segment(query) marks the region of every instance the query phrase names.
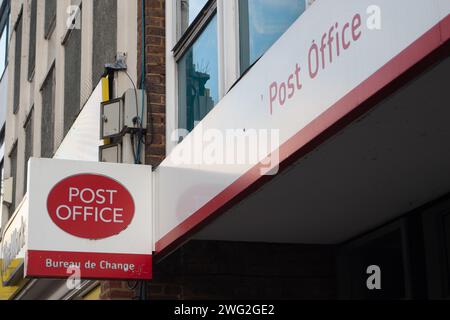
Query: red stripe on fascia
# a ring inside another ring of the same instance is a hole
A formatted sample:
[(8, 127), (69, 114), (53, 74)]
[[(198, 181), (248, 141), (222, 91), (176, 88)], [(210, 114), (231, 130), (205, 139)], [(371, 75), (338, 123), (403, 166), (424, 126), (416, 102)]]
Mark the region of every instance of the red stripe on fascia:
[[(52, 251), (45, 251), (29, 250), (27, 253), (26, 273), (27, 277), (44, 278), (67, 278), (73, 274), (73, 270), (69, 270), (63, 265), (56, 267), (52, 265), (47, 267), (47, 261), (54, 263), (63, 263), (75, 265), (78, 262), (80, 266), (80, 275), (82, 279), (105, 279), (110, 280), (114, 279), (123, 280), (152, 280), (152, 261), (153, 259), (151, 255), (126, 254), (100, 253), (72, 252)], [(112, 264), (130, 265), (133, 264), (134, 270), (125, 270), (112, 267)], [(102, 262), (105, 267), (101, 267)], [(95, 262), (95, 267), (92, 266)]]
[(440, 24), (441, 28), (441, 37), (442, 42), (445, 42), (450, 39), (450, 14), (445, 17)]

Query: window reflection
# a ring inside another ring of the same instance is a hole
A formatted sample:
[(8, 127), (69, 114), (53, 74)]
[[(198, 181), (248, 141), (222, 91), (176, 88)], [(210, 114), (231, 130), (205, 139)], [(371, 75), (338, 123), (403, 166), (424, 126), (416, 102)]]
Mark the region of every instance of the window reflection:
[(6, 25), (5, 28), (2, 30), (0, 38), (0, 76), (2, 76), (6, 67), (7, 44), (8, 32)]
[(218, 55), (217, 32), (217, 19), (216, 15), (209, 23), (201, 35), (187, 51), (178, 63), (178, 69), (179, 79), (178, 83), (179, 97), (179, 128), (190, 131), (212, 110), (219, 100), (218, 93)]
[(305, 0), (240, 0), (240, 33), (241, 55), (241, 66), (242, 74), (251, 65), (264, 54), (267, 49), (280, 37), (305, 10)]
[(209, 0), (180, 0), (181, 24), (181, 32), (184, 33), (194, 20), (208, 1)]

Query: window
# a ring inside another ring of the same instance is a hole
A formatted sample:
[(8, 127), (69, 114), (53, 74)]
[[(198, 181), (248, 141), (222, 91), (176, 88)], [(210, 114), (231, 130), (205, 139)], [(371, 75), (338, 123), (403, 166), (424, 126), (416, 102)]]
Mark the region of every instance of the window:
[(9, 12), (10, 14), (9, 5), (9, 1), (4, 0), (0, 7), (0, 77), (2, 77), (5, 71), (7, 63), (8, 44), (9, 32)]
[(8, 36), (8, 29), (6, 25), (1, 32), (0, 39), (0, 76), (2, 76), (6, 68), (7, 60), (7, 56)]
[(174, 48), (175, 58), (177, 62), (178, 78), (178, 128), (192, 131), (197, 124), (212, 110), (219, 100), (219, 62), (217, 16), (217, 3), (213, 0), (187, 0), (179, 2), (178, 11), (178, 22), (181, 26), (182, 36)]
[[(217, 0), (181, 0), (177, 2), (177, 19), (178, 41), (173, 49), (175, 60), (177, 64), (178, 115), (178, 128), (192, 131), (195, 127), (215, 106), (219, 101), (220, 95), (228, 89), (233, 79), (239, 78), (239, 69), (242, 74), (267, 51), (270, 46), (290, 27), (305, 10), (308, 0), (237, 0), (238, 10), (235, 10), (234, 6), (222, 5), (217, 12)], [(225, 29), (223, 37), (219, 38), (218, 21), (221, 15), (226, 23), (233, 21), (228, 15), (238, 18), (239, 22), (239, 48), (238, 52), (239, 58), (224, 59), (220, 63), (219, 58), (234, 53), (234, 45), (226, 42), (231, 40)], [(219, 77), (219, 66), (222, 62), (224, 70), (228, 72), (225, 76)], [(233, 48), (229, 51), (225, 50), (229, 45)]]
[(30, 82), (34, 74), (35, 69), (36, 47), (36, 30), (37, 8), (37, 0), (32, 0), (31, 3), (31, 7), (30, 28), (29, 47), (28, 74), (28, 79)]
[(14, 77), (14, 85), (13, 108), (13, 113), (16, 114), (19, 109), (20, 97), (20, 90), (21, 86), (20, 82), (21, 76), (21, 68), (22, 46), (22, 24), (23, 26), (22, 12), (18, 18), (15, 29), (15, 54)]
[(17, 175), (17, 142), (16, 142), (12, 149), (12, 150), (9, 156), (10, 160), (11, 168), (11, 178), (13, 179), (12, 194), (12, 202), (9, 209), (9, 218), (11, 218), (16, 208), (16, 195)]
[(27, 120), (24, 126), (25, 136), (25, 152), (24, 173), (24, 194), (26, 194), (27, 190), (28, 165), (28, 160), (32, 157), (33, 153), (33, 129), (34, 125), (33, 122), (33, 118), (34, 108), (32, 108)]
[(46, 39), (50, 38), (54, 28), (56, 24), (56, 12), (57, 0), (45, 0), (45, 8), (44, 31), (45, 37)]
[(93, 57), (92, 78), (92, 82), (94, 86), (98, 83), (104, 71), (104, 66), (105, 64), (114, 62), (117, 49), (117, 0), (95, 0), (93, 3), (93, 14), (95, 18), (93, 24)]
[(41, 134), (41, 158), (52, 158), (54, 153), (54, 138), (55, 116), (55, 70), (53, 65), (46, 79), (43, 84), (42, 89), (42, 95)]
[(178, 94), (179, 102), (179, 128), (192, 131), (198, 122), (200, 121), (212, 110), (219, 100), (218, 87), (218, 51), (217, 28), (217, 18), (215, 15), (208, 23), (200, 35), (186, 51), (178, 62), (178, 86), (179, 90)]
[(64, 136), (66, 135), (79, 113), (80, 109), (80, 92), (81, 70), (81, 30), (82, 26), (81, 15), (81, 8), (78, 12), (76, 19), (80, 20), (75, 22), (75, 27), (69, 31), (69, 34), (65, 43), (65, 51), (64, 90)]
[(179, 22), (180, 20), (180, 25), (181, 33), (184, 33), (193, 22), (198, 15), (209, 0), (180, 0), (180, 17)]
[(279, 0), (275, 1), (267, 0), (239, 0), (239, 7), (240, 35), (240, 48), (241, 70), (242, 74), (268, 50), (272, 45), (296, 20), (305, 10), (305, 0)]

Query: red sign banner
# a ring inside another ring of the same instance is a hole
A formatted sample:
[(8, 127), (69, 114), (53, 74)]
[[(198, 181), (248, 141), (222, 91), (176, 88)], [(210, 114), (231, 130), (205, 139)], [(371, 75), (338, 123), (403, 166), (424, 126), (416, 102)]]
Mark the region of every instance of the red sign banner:
[(24, 274), (25, 278), (90, 279), (150, 280), (152, 276), (152, 255), (154, 250), (152, 209), (152, 167), (145, 166), (51, 159), (41, 159), (31, 158), (28, 165), (29, 171), (27, 203), (24, 214), (27, 218), (24, 254)]
[(27, 254), (28, 265), (26, 266), (27, 272), (30, 276), (41, 278), (67, 278), (77, 271), (83, 279), (131, 279), (150, 280), (152, 277), (152, 255), (117, 254), (95, 253), (70, 252), (40, 251), (29, 250)]

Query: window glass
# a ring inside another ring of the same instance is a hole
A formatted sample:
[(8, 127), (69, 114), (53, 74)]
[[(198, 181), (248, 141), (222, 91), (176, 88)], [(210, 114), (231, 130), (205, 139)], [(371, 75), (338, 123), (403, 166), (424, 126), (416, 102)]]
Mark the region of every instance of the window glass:
[(217, 17), (215, 16), (209, 23), (200, 36), (187, 51), (183, 56), (178, 63), (179, 87), (179, 128), (191, 131), (196, 125), (200, 121), (212, 110), (219, 100), (218, 89), (218, 52), (217, 29)]
[(43, 85), (42, 92), (42, 113), (41, 124), (42, 122), (41, 131), (41, 158), (52, 158), (54, 153), (54, 139), (55, 117), (55, 70), (53, 66), (50, 72)]
[(81, 90), (80, 86), (81, 78), (81, 49), (82, 19), (81, 8), (75, 19), (80, 19), (75, 23), (81, 26), (72, 29), (65, 45), (64, 84), (64, 136), (67, 134), (77, 117), (80, 111), (80, 106), (81, 102), (80, 95)]
[(6, 24), (5, 26), (1, 32), (0, 39), (0, 77), (2, 76), (6, 67), (7, 52), (8, 38), (8, 28)]
[(35, 68), (36, 48), (36, 30), (37, 8), (37, 0), (32, 0), (31, 5), (30, 31), (29, 41), (29, 45), (28, 68), (28, 78), (30, 81), (34, 73)]
[(22, 28), (23, 22), (22, 15), (20, 15), (19, 20), (16, 27), (15, 46), (15, 55), (14, 78), (14, 84), (13, 107), (13, 111), (15, 115), (19, 109), (20, 97), (20, 87), (21, 89), (20, 83), (21, 69), (22, 47)]
[(56, 0), (46, 0), (45, 3), (45, 9), (44, 32), (47, 39), (49, 37), (52, 30), (54, 28), (56, 15)]
[(241, 58), (241, 66), (242, 74), (251, 65), (263, 55), (266, 51), (292, 24), (305, 10), (305, 0), (239, 0), (240, 12), (240, 36)]
[(181, 0), (180, 3), (180, 11), (181, 17), (180, 21), (181, 25), (181, 30), (183, 34), (186, 30), (195, 19), (205, 5), (208, 1), (209, 0)]

